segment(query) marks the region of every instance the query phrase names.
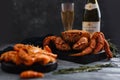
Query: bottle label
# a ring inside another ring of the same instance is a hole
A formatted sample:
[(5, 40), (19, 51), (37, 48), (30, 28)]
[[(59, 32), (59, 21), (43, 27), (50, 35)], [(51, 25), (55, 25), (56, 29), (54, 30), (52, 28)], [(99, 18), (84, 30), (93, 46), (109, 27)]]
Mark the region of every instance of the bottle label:
[(85, 5), (85, 9), (90, 10), (97, 8), (97, 5), (92, 3), (89, 3)]
[(96, 32), (100, 32), (100, 21), (96, 22), (83, 22), (82, 25), (82, 30), (83, 30), (87, 31), (91, 33)]

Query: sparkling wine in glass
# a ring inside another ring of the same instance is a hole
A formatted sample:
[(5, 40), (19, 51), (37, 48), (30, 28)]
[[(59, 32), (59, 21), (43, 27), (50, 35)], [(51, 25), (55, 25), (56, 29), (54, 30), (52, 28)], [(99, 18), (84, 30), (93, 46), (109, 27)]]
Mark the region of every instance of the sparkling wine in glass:
[(62, 22), (64, 29), (64, 31), (71, 30), (72, 30), (74, 19), (74, 3), (62, 3), (61, 6), (61, 16)]

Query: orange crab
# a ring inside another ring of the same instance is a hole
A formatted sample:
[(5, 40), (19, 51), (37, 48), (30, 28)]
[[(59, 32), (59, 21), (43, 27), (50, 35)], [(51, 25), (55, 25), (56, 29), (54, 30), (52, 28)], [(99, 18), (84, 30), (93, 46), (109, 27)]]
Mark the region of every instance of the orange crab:
[(14, 48), (14, 50), (8, 51), (4, 53), (0, 56), (0, 61), (11, 62), (15, 63), (17, 65), (23, 64), (27, 66), (30, 66), (34, 64), (34, 63), (38, 63), (42, 65), (45, 65), (51, 62), (55, 62), (57, 57), (57, 55), (52, 53), (50, 48), (47, 46), (44, 47), (44, 49), (37, 47), (36, 47), (32, 45), (19, 44), (15, 44), (13, 48)]
[(43, 41), (43, 46), (50, 45), (51, 40), (55, 45), (58, 50), (64, 51), (75, 50), (79, 51), (79, 53), (72, 54), (69, 56), (82, 56), (93, 53), (96, 54), (102, 50), (104, 49), (108, 58), (109, 59), (113, 57), (112, 53), (109, 47), (109, 44), (105, 38), (104, 34), (101, 32), (95, 32), (92, 34), (89, 33), (89, 32), (81, 30), (70, 30), (62, 32), (62, 35), (60, 36), (50, 36), (46, 37)]

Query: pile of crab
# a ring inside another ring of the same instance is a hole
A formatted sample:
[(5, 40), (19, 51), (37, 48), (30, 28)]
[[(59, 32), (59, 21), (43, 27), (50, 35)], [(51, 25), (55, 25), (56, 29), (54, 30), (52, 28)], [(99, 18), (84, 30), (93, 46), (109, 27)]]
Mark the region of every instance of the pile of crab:
[(19, 44), (15, 44), (13, 48), (14, 49), (3, 53), (2, 54), (0, 57), (0, 61), (9, 62), (11, 62), (17, 65), (19, 65), (23, 64), (27, 66), (31, 66), (35, 64), (36, 63), (43, 65), (47, 65), (49, 63), (56, 62), (57, 55), (52, 53), (50, 48), (47, 46), (44, 47), (44, 49), (31, 45), (20, 44), (19, 42)]
[(89, 54), (97, 54), (102, 51), (104, 50), (106, 54), (108, 59), (112, 58), (113, 56), (112, 52), (111, 52), (109, 44), (105, 38), (104, 34), (101, 32), (96, 32), (92, 33), (92, 34), (86, 31), (80, 30), (67, 30), (69, 31), (65, 31), (61, 33), (61, 36), (49, 36), (45, 38), (43, 42), (43, 46), (50, 45), (50, 42), (54, 43), (54, 44), (58, 50), (64, 51), (68, 51), (73, 50), (80, 51), (77, 53), (71, 54), (68, 56), (83, 56)]

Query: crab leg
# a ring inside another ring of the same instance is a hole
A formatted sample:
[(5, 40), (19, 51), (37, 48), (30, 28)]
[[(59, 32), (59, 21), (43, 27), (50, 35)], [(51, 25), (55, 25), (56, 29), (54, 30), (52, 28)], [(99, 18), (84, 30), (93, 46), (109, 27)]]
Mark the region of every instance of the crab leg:
[(108, 58), (112, 58), (113, 56), (113, 55), (109, 47), (109, 44), (105, 38), (104, 34), (101, 32), (99, 32), (98, 40), (96, 41), (98, 41), (96, 47), (97, 48), (95, 48), (93, 53), (95, 54), (99, 52), (99, 51), (103, 49), (104, 46), (104, 48)]
[(54, 58), (57, 58), (57, 54), (53, 54), (51, 48), (50, 50), (49, 46), (44, 46), (44, 50), (41, 50), (41, 52), (45, 54)]
[(0, 61), (4, 61), (7, 62), (11, 61), (15, 63), (17, 65), (21, 64), (21, 59), (20, 61), (18, 54), (17, 56), (17, 51), (9, 51), (4, 53), (3, 53), (0, 58)]
[(51, 45), (50, 44), (50, 42), (53, 41), (54, 42), (56, 38), (56, 36), (49, 36), (45, 38), (43, 42), (43, 46)]
[(28, 54), (23, 50), (21, 48), (18, 53), (19, 58), (22, 60), (25, 65), (30, 66), (34, 63), (34, 59)]
[(56, 48), (63, 51), (67, 51), (71, 49), (69, 45), (66, 43), (65, 42), (61, 37), (54, 36), (50, 36), (46, 38), (45, 38), (43, 42), (43, 46), (51, 45), (50, 44), (51, 41), (55, 44)]
[(87, 47), (86, 49), (79, 53), (71, 54), (68, 56), (83, 56), (88, 54), (92, 52), (92, 48), (91, 47)]
[(88, 43), (88, 38), (86, 37), (81, 37), (83, 38), (79, 38), (81, 39), (76, 43), (73, 45), (73, 49), (76, 50), (82, 50), (87, 47)]
[(44, 50), (50, 53), (52, 52), (52, 51), (48, 45), (46, 46), (44, 46), (43, 49)]
[(48, 64), (51, 60), (52, 59), (48, 56), (43, 54), (36, 53), (33, 58), (34, 60), (34, 62), (41, 63), (43, 64), (41, 65), (45, 65)]
[(27, 71), (23, 71), (20, 75), (20, 76), (22, 79), (35, 78), (40, 78), (44, 77), (44, 74), (40, 72), (36, 72), (31, 70)]
[(21, 49), (25, 49), (26, 48), (24, 44), (18, 43), (20, 44), (15, 44), (14, 46), (14, 50), (19, 51)]
[(98, 36), (96, 40), (97, 43), (95, 48), (93, 52), (95, 54), (96, 54), (103, 49), (104, 45), (104, 39), (100, 32), (99, 31)]
[(69, 45), (66, 43), (65, 42), (61, 37), (57, 37), (55, 41), (56, 48), (63, 51), (67, 51), (71, 49)]
[(91, 39), (90, 45), (81, 52), (80, 53), (70, 54), (70, 56), (83, 56), (91, 53), (95, 47), (96, 45), (96, 41), (93, 37), (93, 39)]
[(106, 39), (104, 42), (105, 44), (104, 49), (105, 47), (105, 51), (109, 60), (111, 57), (112, 59), (113, 55), (110, 49), (109, 44)]

